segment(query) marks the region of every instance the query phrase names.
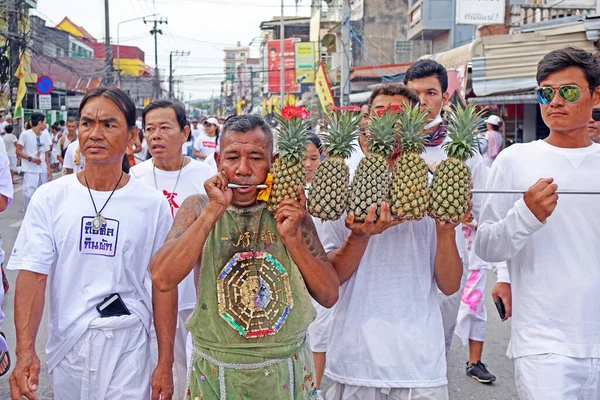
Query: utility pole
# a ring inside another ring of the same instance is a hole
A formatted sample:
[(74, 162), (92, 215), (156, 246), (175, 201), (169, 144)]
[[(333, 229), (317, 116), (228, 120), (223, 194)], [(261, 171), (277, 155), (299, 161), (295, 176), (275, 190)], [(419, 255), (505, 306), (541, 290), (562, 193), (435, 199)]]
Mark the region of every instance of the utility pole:
[(285, 33), (284, 10), (284, 0), (281, 0), (281, 11), (280, 34), (280, 54), (281, 52), (280, 61), (280, 105), (282, 111), (284, 107), (285, 87)]
[[(19, 24), (22, 19), (23, 7), (22, 0), (16, 0), (14, 3), (12, 8), (8, 6), (8, 32), (13, 33), (17, 37), (13, 36), (9, 41), (10, 57), (9, 63), (8, 78), (10, 90), (11, 108), (11, 115), (14, 115), (18, 88), (19, 80), (15, 75), (19, 67), (21, 51), (24, 50), (27, 43), (20, 28)], [(21, 124), (15, 122), (15, 135), (19, 135), (21, 131)], [(20, 120), (24, 121), (24, 117)]]
[(173, 56), (189, 56), (191, 52), (187, 51), (188, 52), (182, 51), (172, 51), (170, 52), (169, 61), (169, 100), (173, 100), (174, 96), (173, 79)]
[(167, 24), (169, 19), (160, 17), (160, 19), (155, 18), (151, 20), (146, 20), (144, 17), (143, 21), (145, 24), (149, 23), (153, 24), (153, 28), (149, 33), (154, 36), (155, 48), (155, 62), (154, 87), (154, 93), (153, 95), (154, 99), (160, 99), (161, 95), (160, 79), (158, 65), (158, 34), (163, 34), (162, 30), (158, 29), (158, 25)]
[(114, 82), (114, 74), (113, 63), (112, 50), (110, 42), (110, 21), (109, 4), (109, 0), (104, 0), (105, 22), (105, 65), (106, 63), (105, 71), (105, 76), (103, 80), (103, 86), (112, 86)]
[(253, 74), (253, 67), (251, 66), (249, 67), (250, 73), (250, 110), (253, 110), (254, 100), (254, 93)]
[(210, 110), (210, 114), (212, 117), (215, 113), (214, 108), (214, 88), (212, 91), (211, 98)]
[(343, 51), (341, 67), (340, 103), (340, 106), (344, 106), (348, 104), (350, 91), (350, 73), (352, 65), (352, 53), (350, 35), (350, 15), (351, 11), (350, 9), (349, 0), (342, 0), (342, 36), (341, 38)]

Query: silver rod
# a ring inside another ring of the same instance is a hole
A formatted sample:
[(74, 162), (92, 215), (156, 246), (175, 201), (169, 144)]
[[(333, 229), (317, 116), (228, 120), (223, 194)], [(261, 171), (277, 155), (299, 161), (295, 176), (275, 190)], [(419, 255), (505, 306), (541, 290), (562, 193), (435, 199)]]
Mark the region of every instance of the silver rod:
[(266, 184), (246, 185), (242, 185), (233, 183), (229, 183), (228, 186), (229, 188), (236, 189), (245, 189), (255, 186), (259, 189), (266, 189), (268, 186)]
[[(527, 190), (511, 189), (502, 190), (504, 189), (497, 190), (491, 189), (472, 189), (471, 192), (473, 194), (523, 194), (527, 192)], [(557, 190), (555, 194), (564, 195), (572, 194), (581, 195), (600, 195), (600, 191), (571, 190)]]

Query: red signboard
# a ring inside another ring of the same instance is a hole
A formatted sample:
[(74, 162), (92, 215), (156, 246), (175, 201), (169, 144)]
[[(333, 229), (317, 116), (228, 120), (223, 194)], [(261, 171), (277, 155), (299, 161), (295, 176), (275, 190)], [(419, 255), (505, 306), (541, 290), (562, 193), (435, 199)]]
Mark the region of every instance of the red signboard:
[[(268, 41), (267, 55), (268, 64), (268, 93), (280, 93), (281, 83), (280, 84), (281, 70), (281, 45), (279, 40)], [(284, 58), (284, 63), (285, 93), (300, 93), (300, 84), (296, 82), (295, 59), (295, 43), (300, 41), (299, 37), (284, 40), (284, 47), (285, 53)]]

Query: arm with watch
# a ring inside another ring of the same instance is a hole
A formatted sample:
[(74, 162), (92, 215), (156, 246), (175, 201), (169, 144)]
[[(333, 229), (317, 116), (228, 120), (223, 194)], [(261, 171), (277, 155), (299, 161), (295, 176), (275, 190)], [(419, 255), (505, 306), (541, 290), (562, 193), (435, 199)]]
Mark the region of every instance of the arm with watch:
[(17, 143), (16, 148), (16, 155), (21, 158), (30, 162), (32, 162), (38, 165), (40, 165), (42, 161), (38, 158), (29, 156), (23, 151), (23, 147), (22, 145)]

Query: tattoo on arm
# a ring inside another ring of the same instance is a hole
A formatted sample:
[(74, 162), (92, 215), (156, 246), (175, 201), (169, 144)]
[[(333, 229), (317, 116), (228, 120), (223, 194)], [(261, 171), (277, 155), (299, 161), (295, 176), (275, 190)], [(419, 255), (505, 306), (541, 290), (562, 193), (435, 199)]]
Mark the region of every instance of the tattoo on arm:
[(325, 251), (320, 241), (313, 222), (311, 216), (306, 216), (303, 221), (300, 227), (300, 232), (302, 240), (303, 245), (307, 248), (312, 256), (316, 259), (322, 262), (329, 263), (329, 260)]
[(171, 229), (167, 236), (166, 240), (176, 239), (180, 238), (191, 225), (196, 221), (207, 204), (209, 200), (203, 195), (195, 195), (187, 198), (182, 204), (176, 216)]

